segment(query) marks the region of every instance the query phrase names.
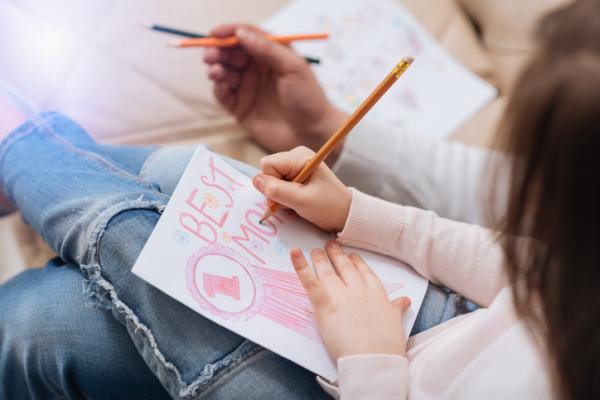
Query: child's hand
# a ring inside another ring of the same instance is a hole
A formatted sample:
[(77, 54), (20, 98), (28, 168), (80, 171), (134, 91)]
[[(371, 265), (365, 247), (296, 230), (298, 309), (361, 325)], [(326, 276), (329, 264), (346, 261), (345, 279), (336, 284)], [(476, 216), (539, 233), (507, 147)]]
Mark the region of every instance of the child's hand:
[(295, 211), (300, 216), (324, 230), (334, 232), (340, 232), (343, 228), (349, 212), (352, 196), (350, 191), (333, 173), (323, 162), (304, 184), (290, 182), (299, 172), (307, 161), (312, 158), (315, 153), (306, 147), (298, 147), (290, 151), (275, 154), (261, 158), (262, 173), (253, 178), (253, 185), (269, 199)]
[[(252, 136), (256, 141), (270, 151), (284, 151), (304, 143), (315, 150), (347, 117), (329, 102), (306, 61), (288, 46), (267, 40), (263, 31), (251, 25), (230, 24), (219, 26), (210, 32), (211, 36), (217, 37), (238, 36), (241, 46), (233, 48), (208, 48), (204, 54), (204, 60), (208, 65), (208, 76), (214, 83), (214, 92), (216, 97), (223, 106), (236, 117), (238, 121)], [(336, 152), (330, 158), (330, 162), (337, 156)]]
[(311, 267), (299, 249), (292, 249), (291, 258), (297, 273), (309, 297), (313, 307), (318, 328), (322, 339), (331, 356), (335, 360), (345, 356), (363, 354), (382, 354), (405, 355), (405, 334), (403, 328), (403, 318), (406, 311), (410, 306), (410, 300), (404, 296), (392, 302), (389, 301), (382, 283), (367, 264), (357, 254), (345, 255), (340, 245), (332, 241), (327, 244), (326, 253), (319, 249), (312, 250), (311, 255), (316, 272)]

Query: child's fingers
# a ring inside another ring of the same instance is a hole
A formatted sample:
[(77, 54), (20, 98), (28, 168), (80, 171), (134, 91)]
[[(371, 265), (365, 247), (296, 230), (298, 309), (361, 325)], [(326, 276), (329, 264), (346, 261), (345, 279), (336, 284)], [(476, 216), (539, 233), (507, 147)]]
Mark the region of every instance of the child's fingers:
[(356, 269), (352, 261), (345, 255), (341, 246), (337, 242), (332, 240), (326, 244), (326, 252), (336, 271), (347, 286), (355, 286), (364, 285), (365, 283), (360, 273)]
[(308, 195), (306, 186), (296, 183), (283, 180), (271, 176), (260, 174), (253, 178), (253, 185), (267, 198), (293, 210), (301, 210), (306, 207), (311, 198)]
[(291, 250), (290, 255), (292, 263), (299, 278), (310, 300), (314, 307), (324, 304), (327, 298), (327, 293), (321, 282), (319, 280), (314, 271), (307, 261), (300, 249), (296, 248)]
[(404, 296), (392, 301), (393, 308), (394, 307), (400, 314), (402, 318), (404, 315), (410, 307), (411, 306), (411, 302), (410, 298)]
[(326, 254), (322, 249), (313, 249), (311, 252), (311, 258), (316, 271), (317, 276), (326, 287), (328, 286), (332, 287), (344, 285), (338, 276), (334, 268)]
[(373, 271), (369, 265), (365, 262), (361, 256), (355, 253), (350, 253), (349, 258), (355, 266), (357, 271), (361, 274), (367, 286), (375, 288), (383, 288), (383, 285), (381, 281)]
[(299, 146), (290, 151), (277, 153), (264, 157), (260, 161), (261, 167), (264, 174), (273, 176), (279, 178), (285, 178), (289, 179), (295, 177), (304, 166), (305, 164), (316, 153), (304, 146)]

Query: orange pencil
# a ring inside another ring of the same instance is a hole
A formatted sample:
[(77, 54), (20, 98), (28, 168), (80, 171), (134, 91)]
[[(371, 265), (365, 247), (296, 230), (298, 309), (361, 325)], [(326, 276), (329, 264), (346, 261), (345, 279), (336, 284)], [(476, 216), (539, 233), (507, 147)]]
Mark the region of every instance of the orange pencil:
[[(359, 106), (342, 125), (326, 142), (312, 158), (306, 162), (304, 166), (298, 174), (292, 181), (296, 183), (304, 183), (319, 165), (348, 134), (408, 68), (414, 60), (412, 57), (404, 57), (392, 70), (375, 89)], [(281, 206), (277, 203), (269, 200), (268, 205), (269, 207), (262, 217), (260, 221), (262, 223), (279, 210)]]
[[(172, 43), (171, 45), (175, 47), (179, 47), (183, 48), (188, 47), (236, 47), (239, 43), (238, 38), (234, 36), (222, 38), (207, 37), (209, 38), (199, 38), (187, 39)], [(283, 44), (287, 44), (294, 41), (315, 40), (324, 40), (330, 36), (326, 33), (314, 33), (312, 34), (303, 34), (281, 35), (268, 35), (266, 36), (269, 40)]]

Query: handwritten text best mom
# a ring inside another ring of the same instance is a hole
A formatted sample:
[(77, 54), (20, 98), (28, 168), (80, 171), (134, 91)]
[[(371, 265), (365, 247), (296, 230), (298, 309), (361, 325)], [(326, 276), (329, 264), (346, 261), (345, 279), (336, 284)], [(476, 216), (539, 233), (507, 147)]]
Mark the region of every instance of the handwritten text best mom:
[[(196, 185), (190, 192), (185, 202), (184, 211), (179, 212), (179, 225), (194, 236), (209, 245), (217, 243), (219, 239), (219, 234), (223, 232), (232, 208), (235, 204), (235, 193), (246, 186), (227, 174), (215, 164), (214, 156), (209, 155), (209, 174), (200, 176)], [(236, 232), (229, 232), (231, 240), (231, 245), (235, 244), (239, 250), (250, 256), (263, 266), (265, 262), (250, 245), (252, 240), (260, 240), (266, 245), (272, 243), (270, 239), (277, 234), (277, 227), (273, 220), (281, 224), (285, 223), (281, 217), (276, 215), (261, 225), (259, 221), (267, 207), (266, 202), (256, 202), (253, 206), (245, 210), (243, 216), (243, 222), (234, 228)], [(212, 194), (219, 199), (219, 203), (225, 206), (212, 209), (202, 197), (207, 192)]]

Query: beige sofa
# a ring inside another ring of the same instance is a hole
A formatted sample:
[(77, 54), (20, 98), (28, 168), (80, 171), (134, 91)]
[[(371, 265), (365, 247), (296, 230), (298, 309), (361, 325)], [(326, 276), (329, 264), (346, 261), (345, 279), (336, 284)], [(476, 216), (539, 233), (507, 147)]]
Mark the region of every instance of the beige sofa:
[[(241, 21), (259, 23), (283, 5), (287, 0), (222, 0), (217, 3), (205, 0), (149, 1), (88, 0), (84, 2), (28, 0), (8, 0), (0, 3), (0, 76), (22, 88), (44, 107), (62, 111), (79, 120), (99, 141), (117, 143), (158, 143), (162, 144), (209, 143), (219, 152), (254, 164), (263, 153), (214, 101), (198, 51), (174, 51), (164, 46), (165, 37), (138, 28), (139, 21), (156, 21), (205, 32), (219, 21)], [(450, 139), (485, 146), (489, 144), (515, 77), (534, 47), (531, 37), (532, 29), (540, 15), (566, 0), (404, 0), (405, 4), (446, 49), (467, 67), (499, 88), (499, 97), (452, 135)], [(0, 283), (26, 267), (42, 266), (52, 253), (20, 220), (17, 214), (0, 219)]]

